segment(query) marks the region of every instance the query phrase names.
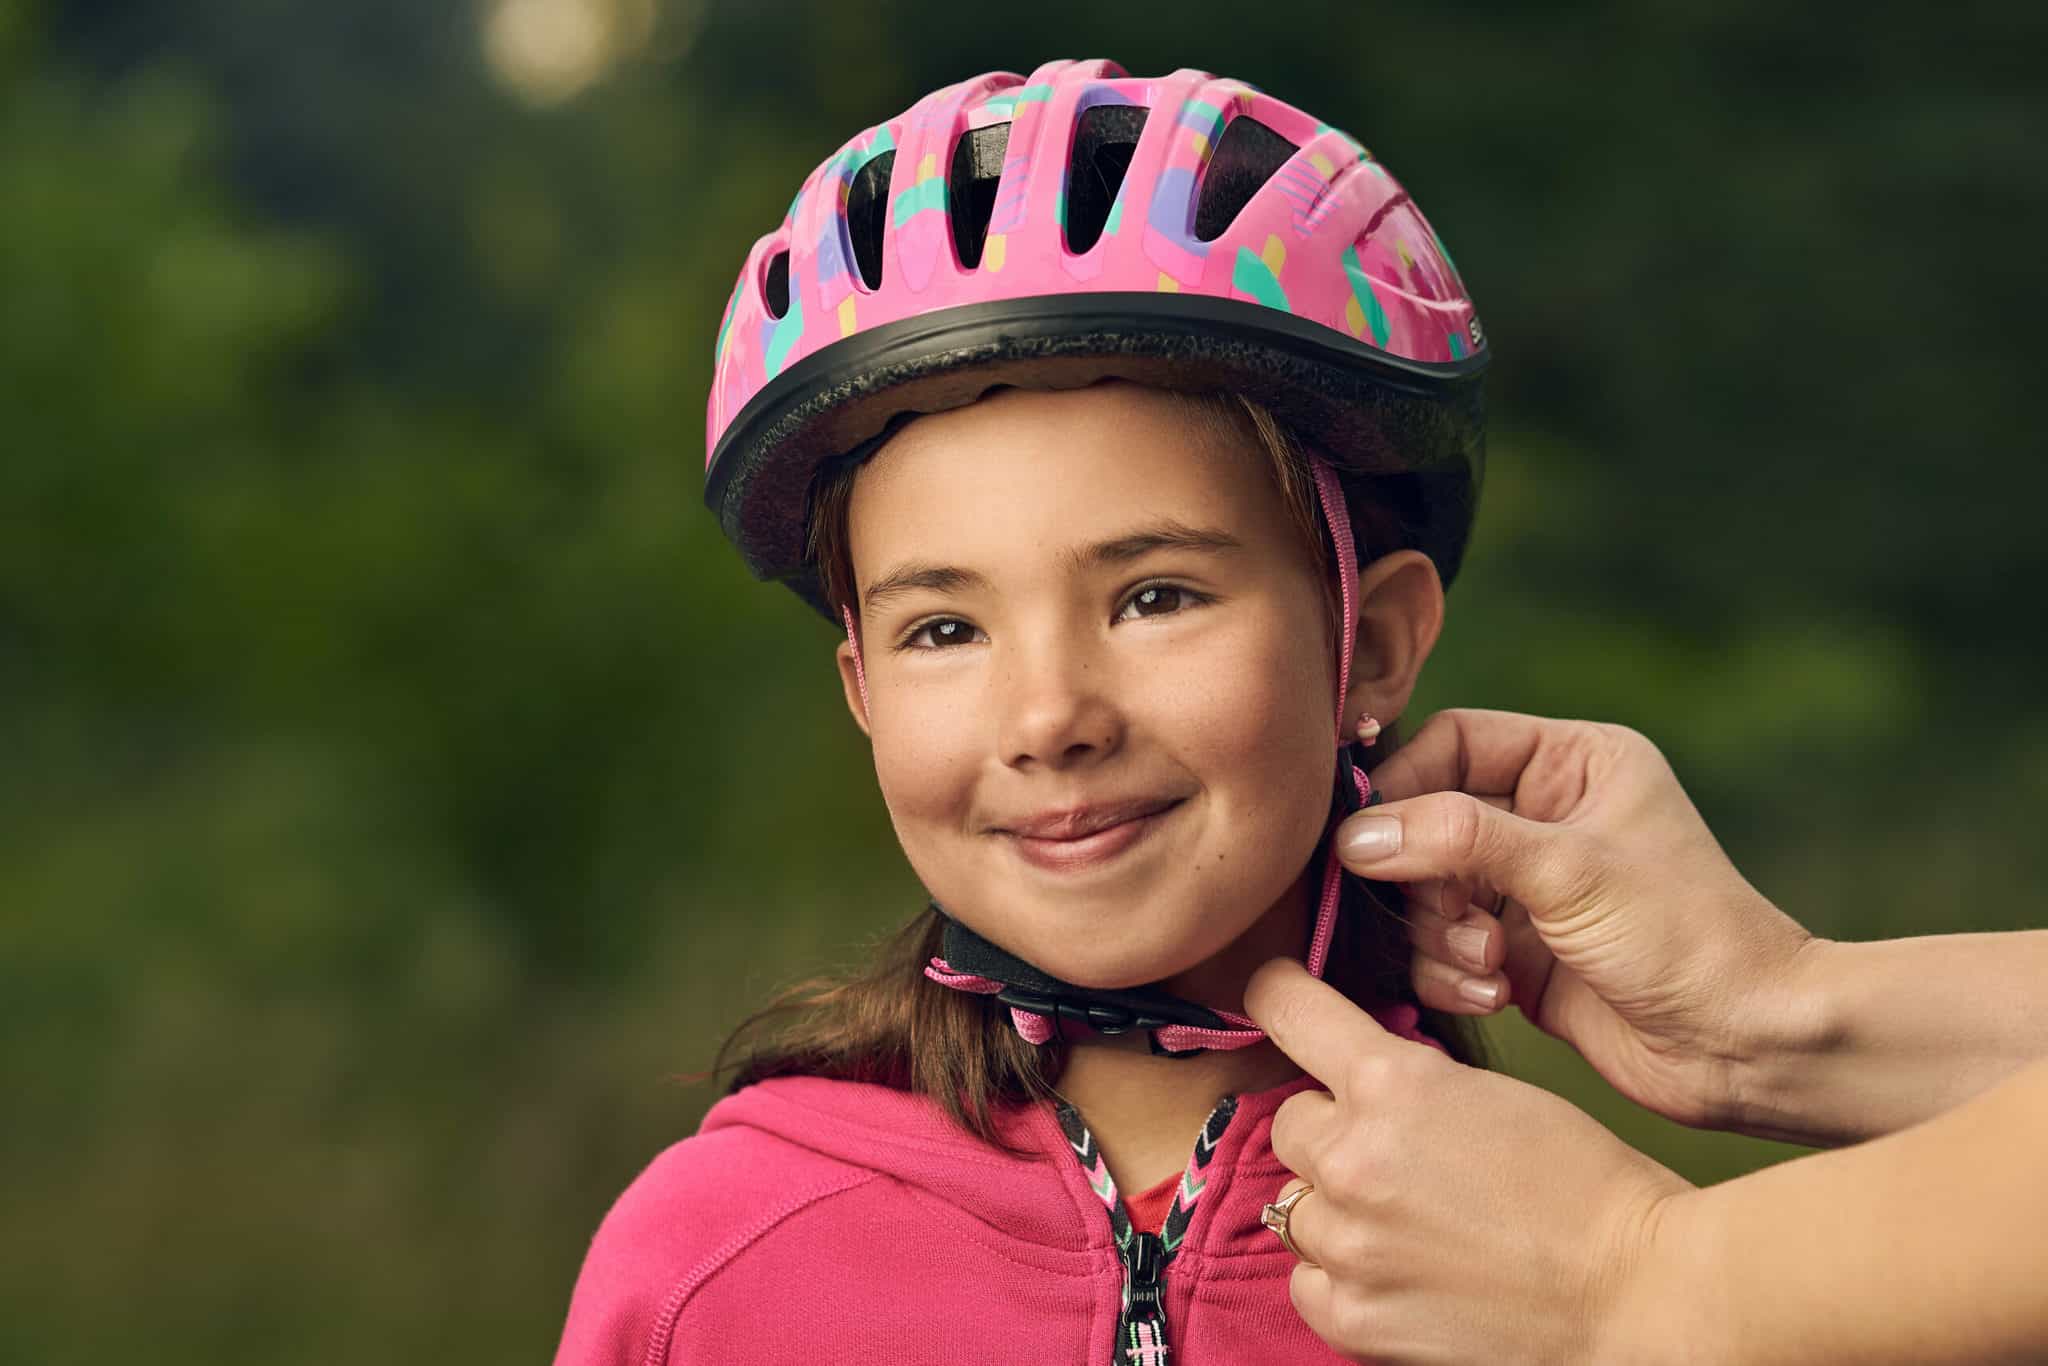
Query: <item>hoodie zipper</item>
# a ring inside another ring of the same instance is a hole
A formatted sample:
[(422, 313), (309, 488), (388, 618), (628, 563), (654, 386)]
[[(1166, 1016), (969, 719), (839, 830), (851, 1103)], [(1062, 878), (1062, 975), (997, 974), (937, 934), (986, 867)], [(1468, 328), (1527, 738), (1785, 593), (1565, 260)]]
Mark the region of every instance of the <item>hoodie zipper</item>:
[(1169, 1349), (1165, 1306), (1166, 1270), (1175, 1258), (1208, 1180), (1207, 1170), (1217, 1142), (1236, 1112), (1236, 1097), (1227, 1096), (1215, 1107), (1202, 1129), (1160, 1233), (1136, 1231), (1095, 1140), (1073, 1105), (1060, 1104), (1057, 1117), (1092, 1189), (1105, 1204), (1124, 1274), (1112, 1362), (1117, 1366), (1169, 1366)]
[(1168, 1355), (1164, 1302), (1164, 1276), (1167, 1257), (1160, 1236), (1150, 1233), (1134, 1232), (1120, 1249), (1125, 1273), (1117, 1335), (1119, 1366), (1166, 1366)]

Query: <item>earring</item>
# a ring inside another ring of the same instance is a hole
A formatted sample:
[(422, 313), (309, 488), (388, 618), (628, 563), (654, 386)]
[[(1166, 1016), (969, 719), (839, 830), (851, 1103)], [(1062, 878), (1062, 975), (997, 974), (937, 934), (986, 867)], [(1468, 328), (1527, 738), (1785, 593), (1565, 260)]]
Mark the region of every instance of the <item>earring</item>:
[(1375, 744), (1382, 729), (1381, 723), (1368, 713), (1360, 717), (1356, 729), (1357, 741), (1368, 748)]

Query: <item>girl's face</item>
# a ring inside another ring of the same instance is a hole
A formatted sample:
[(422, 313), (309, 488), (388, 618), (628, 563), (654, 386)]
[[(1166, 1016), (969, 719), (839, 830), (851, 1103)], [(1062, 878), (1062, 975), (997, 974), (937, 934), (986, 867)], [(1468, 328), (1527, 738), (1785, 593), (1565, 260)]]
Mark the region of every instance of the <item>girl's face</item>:
[[(1260, 449), (1220, 423), (1198, 421), (1183, 399), (1117, 382), (1069, 392), (1009, 391), (907, 425), (857, 475), (848, 521), (869, 712), (863, 717), (848, 645), (839, 648), (849, 704), (870, 735), (882, 793), (903, 848), (922, 883), (947, 911), (996, 944), (1066, 981), (1107, 989), (1180, 977), (1246, 941), (1269, 953), (1300, 953), (1308, 909), (1305, 871), (1325, 825), (1335, 765), (1335, 644), (1321, 583)], [(1359, 657), (1349, 721), (1369, 706), (1384, 720), (1398, 714), (1441, 617), (1441, 593), (1427, 559), (1409, 551), (1373, 565), (1361, 652), (1398, 635), (1389, 659)], [(1380, 607), (1401, 619), (1390, 634), (1371, 630), (1373, 589), (1393, 560), (1404, 587)]]

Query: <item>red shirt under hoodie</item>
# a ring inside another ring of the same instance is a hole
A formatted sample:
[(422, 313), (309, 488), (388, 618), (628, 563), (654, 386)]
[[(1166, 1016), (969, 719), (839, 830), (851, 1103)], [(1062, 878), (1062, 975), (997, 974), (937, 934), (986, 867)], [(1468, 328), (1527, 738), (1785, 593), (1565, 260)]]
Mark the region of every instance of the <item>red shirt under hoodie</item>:
[[(927, 1099), (880, 1085), (796, 1076), (749, 1086), (712, 1107), (697, 1135), (664, 1151), (621, 1196), (597, 1232), (576, 1286), (555, 1366), (735, 1366), (740, 1363), (875, 1363), (879, 1366), (1191, 1366), (1342, 1361), (1298, 1318), (1287, 1293), (1294, 1262), (1258, 1217), (1291, 1176), (1270, 1148), (1271, 1117), (1286, 1097), (1316, 1084), (1307, 1077), (1268, 1091), (1224, 1098), (1210, 1115), (1160, 1222), (1131, 1217), (1078, 1114), (1069, 1106), (1015, 1106), (997, 1112), (1000, 1133), (1029, 1157), (1011, 1157), (964, 1133)], [(1424, 1043), (1412, 1005), (1374, 1012), (1390, 1031)]]

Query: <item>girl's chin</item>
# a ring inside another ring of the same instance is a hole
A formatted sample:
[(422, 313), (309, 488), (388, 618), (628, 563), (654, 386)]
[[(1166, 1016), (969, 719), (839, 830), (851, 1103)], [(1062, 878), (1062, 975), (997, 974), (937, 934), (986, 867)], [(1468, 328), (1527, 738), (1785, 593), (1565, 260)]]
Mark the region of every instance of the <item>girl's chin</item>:
[(1121, 972), (1106, 973), (1099, 971), (1077, 975), (1067, 975), (1050, 968), (1045, 970), (1075, 986), (1096, 990), (1133, 990), (1150, 986), (1187, 971), (1187, 967), (1174, 967), (1161, 971)]
[[(982, 936), (1040, 970), (1074, 985), (1099, 990), (1133, 989), (1192, 973), (1230, 947), (1251, 925), (1230, 925), (1219, 930), (1207, 917), (1188, 916), (1185, 896), (1160, 898), (1157, 906), (1127, 901), (1115, 908), (1089, 908), (1071, 899), (1057, 905), (1019, 905), (1013, 900), (1003, 908), (1002, 924), (986, 927), (969, 923)], [(1032, 934), (1005, 933), (1005, 927), (1031, 926)], [(1184, 914), (1175, 918), (1167, 907), (1178, 903)]]
[(1185, 953), (1118, 957), (1112, 962), (1099, 957), (1076, 963), (1056, 956), (1053, 962), (1027, 958), (1035, 966), (1071, 984), (1096, 990), (1128, 990), (1148, 986), (1192, 972), (1208, 960), (1202, 956), (1191, 957)]

